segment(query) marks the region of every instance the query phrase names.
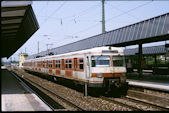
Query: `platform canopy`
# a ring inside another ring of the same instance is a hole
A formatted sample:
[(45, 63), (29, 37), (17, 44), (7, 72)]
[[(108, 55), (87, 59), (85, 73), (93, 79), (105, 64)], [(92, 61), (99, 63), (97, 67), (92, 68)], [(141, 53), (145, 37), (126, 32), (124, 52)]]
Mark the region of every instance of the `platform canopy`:
[(43, 51), (38, 54), (35, 54), (28, 57), (28, 59), (31, 58), (35, 58), (38, 56), (45, 56), (51, 53), (52, 54), (61, 54), (70, 52), (83, 50), (96, 47), (107, 46), (123, 47), (131, 45), (141, 44), (155, 42), (160, 41), (164, 41), (169, 39), (169, 13), (167, 13), (158, 16), (129, 25), (113, 30), (104, 33), (89, 37), (85, 39), (81, 40), (68, 44), (58, 47), (51, 49), (48, 51)]
[(39, 28), (39, 26), (36, 18), (31, 5), (33, 3), (30, 1), (2, 1), (1, 4), (1, 59), (2, 57), (6, 57), (8, 58), (13, 54), (29, 39)]
[[(159, 46), (145, 47), (143, 47), (143, 51), (142, 49), (143, 52), (143, 55), (162, 55), (166, 54), (169, 50), (169, 48), (164, 45), (159, 45)], [(125, 49), (124, 52), (125, 56), (131, 56), (139, 54), (138, 53), (138, 48), (134, 48), (130, 49)], [(166, 45), (168, 45), (167, 43)]]

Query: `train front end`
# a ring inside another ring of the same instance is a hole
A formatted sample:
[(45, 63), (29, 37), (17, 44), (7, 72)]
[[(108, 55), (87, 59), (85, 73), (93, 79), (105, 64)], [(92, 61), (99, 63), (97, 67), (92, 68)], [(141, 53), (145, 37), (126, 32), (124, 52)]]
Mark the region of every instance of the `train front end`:
[(93, 86), (96, 87), (101, 88), (103, 89), (105, 93), (116, 93), (124, 95), (126, 94), (128, 88), (128, 84), (126, 81), (126, 74), (125, 59), (124, 54), (122, 49), (118, 48), (116, 48), (112, 47), (105, 50), (102, 50), (100, 54), (99, 53), (91, 55), (91, 79), (89, 80), (93, 81)]

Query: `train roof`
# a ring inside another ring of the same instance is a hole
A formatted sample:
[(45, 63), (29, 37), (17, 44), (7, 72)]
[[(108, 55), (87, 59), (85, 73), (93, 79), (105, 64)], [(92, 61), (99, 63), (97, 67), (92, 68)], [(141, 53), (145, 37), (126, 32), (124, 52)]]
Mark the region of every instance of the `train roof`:
[(57, 55), (48, 56), (37, 58), (25, 60), (25, 62), (28, 61), (26, 62), (31, 61), (37, 60), (50, 59), (48, 58), (52, 59), (51, 58), (59, 57), (60, 55), (60, 57), (65, 56), (73, 55), (77, 54), (75, 55), (85, 54), (92, 53), (90, 54), (98, 52), (96, 53), (102, 53), (103, 50), (110, 50), (111, 49), (113, 51), (117, 51), (119, 53), (123, 53), (123, 49), (122, 49), (118, 47), (106, 46), (102, 46), (104, 47), (97, 47), (89, 49), (79, 51), (66, 53)]

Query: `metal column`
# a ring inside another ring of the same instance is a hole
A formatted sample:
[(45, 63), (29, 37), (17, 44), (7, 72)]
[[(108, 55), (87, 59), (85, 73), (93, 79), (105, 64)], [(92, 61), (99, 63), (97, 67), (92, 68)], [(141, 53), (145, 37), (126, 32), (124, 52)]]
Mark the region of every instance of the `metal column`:
[(153, 72), (155, 75), (157, 68), (157, 55), (154, 55), (154, 67)]
[(85, 82), (84, 89), (84, 96), (87, 97), (87, 82)]
[(102, 0), (102, 33), (105, 33), (105, 17), (104, 4), (105, 0)]
[(138, 67), (139, 77), (143, 76), (142, 75), (142, 44), (139, 44), (139, 49), (138, 60), (139, 64), (138, 62), (139, 65)]

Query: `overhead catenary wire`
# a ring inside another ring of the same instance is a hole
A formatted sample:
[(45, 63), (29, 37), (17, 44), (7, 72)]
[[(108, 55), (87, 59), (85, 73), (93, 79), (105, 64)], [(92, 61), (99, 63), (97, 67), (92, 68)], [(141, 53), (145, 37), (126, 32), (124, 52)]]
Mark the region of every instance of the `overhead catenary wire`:
[(148, 3), (152, 3), (154, 1), (151, 1), (147, 2), (136, 7), (129, 10), (125, 11), (122, 13), (116, 16), (110, 18), (105, 21), (109, 21), (113, 19), (123, 15), (130, 12), (135, 10), (136, 9), (144, 6), (150, 4)]
[(45, 19), (41, 26), (44, 25), (51, 16), (55, 14), (53, 13), (55, 13), (61, 9), (64, 5), (66, 2), (65, 0), (60, 6), (53, 11), (54, 12), (50, 14), (47, 19)]
[[(131, 14), (128, 13), (130, 12), (126, 12), (126, 15), (130, 16), (138, 20), (139, 19), (141, 19)], [(119, 10), (124, 13), (125, 11), (117, 7), (114, 6), (110, 8), (113, 8), (117, 10)], [(108, 4), (108, 6), (109, 6), (109, 5)]]
[(48, 0), (45, 5), (43, 5), (40, 9), (37, 14), (38, 14), (44, 10), (46, 8), (47, 8), (49, 0)]
[[(98, 7), (99, 6), (100, 7), (100, 3), (99, 4), (94, 5), (86, 9), (85, 9), (76, 14), (75, 14), (74, 15), (68, 16), (67, 17), (62, 17), (62, 18), (56, 18), (57, 19), (60, 21), (61, 24), (60, 25), (63, 25), (63, 20), (69, 19), (72, 18), (71, 21), (73, 21), (76, 25), (78, 22), (80, 22), (80, 21), (87, 21), (87, 20), (81, 20), (81, 19), (77, 19), (77, 17), (80, 17), (81, 15), (84, 16), (85, 13), (89, 14), (87, 11), (94, 8), (95, 9), (95, 7)], [(55, 29), (55, 33), (54, 34), (56, 33), (56, 31), (59, 29), (59, 27), (57, 27), (57, 30)], [(94, 19), (92, 22), (96, 22)], [(55, 17), (51, 17), (51, 18), (55, 18)], [(63, 29), (63, 26), (62, 26), (62, 29)], [(51, 34), (53, 34), (52, 32)], [(82, 14), (83, 14), (83, 15)]]
[[(151, 2), (148, 2), (149, 3), (142, 4), (136, 7), (126, 11), (125, 11), (119, 15), (109, 18), (108, 20), (105, 21), (109, 21), (120, 16), (125, 14), (136, 9), (145, 5), (146, 5)], [(93, 25), (92, 25), (84, 29), (79, 31), (73, 34), (72, 36), (80, 33), (85, 32), (91, 29), (92, 28), (96, 27), (100, 22)], [(80, 12), (83, 12), (83, 13), (77, 13), (81, 15), (82, 14), (88, 10), (95, 6), (93, 6)], [(64, 5), (65, 2), (60, 5), (54, 12), (54, 13), (57, 11)], [(49, 16), (48, 17), (45, 22), (51, 17), (52, 17), (53, 13)], [(96, 7), (97, 5), (95, 5)], [(73, 17), (74, 17), (74, 14)], [(151, 1), (152, 2), (152, 1)], [(70, 16), (71, 17), (71, 16)]]
[[(94, 8), (99, 6), (100, 8), (100, 4), (99, 4), (92, 6), (77, 13), (69, 16), (63, 17), (56, 17), (52, 16), (51, 15), (50, 20), (51, 18), (59, 20), (62, 18), (62, 20), (66, 20), (72, 18), (76, 18), (82, 15), (83, 17), (85, 13), (86, 14), (89, 14), (89, 12), (87, 12), (88, 10), (93, 9), (94, 9)], [(44, 17), (45, 19), (45, 17), (49, 18), (49, 16), (41, 16), (39, 17)]]
[[(148, 2), (147, 2), (136, 7), (126, 11), (116, 16), (114, 16), (106, 20), (106, 22), (116, 18), (123, 15), (136, 9), (144, 6), (154, 1), (150, 1)], [(89, 30), (94, 27), (95, 27), (100, 23), (96, 23), (98, 24), (95, 24), (82, 30), (75, 33), (73, 33), (73, 35), (78, 34), (82, 32), (85, 32)]]
[(90, 12), (86, 12), (89, 10), (99, 6), (100, 8), (100, 4), (101, 3), (97, 4), (88, 8), (81, 11), (76, 14), (70, 15), (72, 16), (60, 17), (64, 20), (65, 19), (74, 18), (82, 15), (83, 17), (85, 13), (88, 14)]

